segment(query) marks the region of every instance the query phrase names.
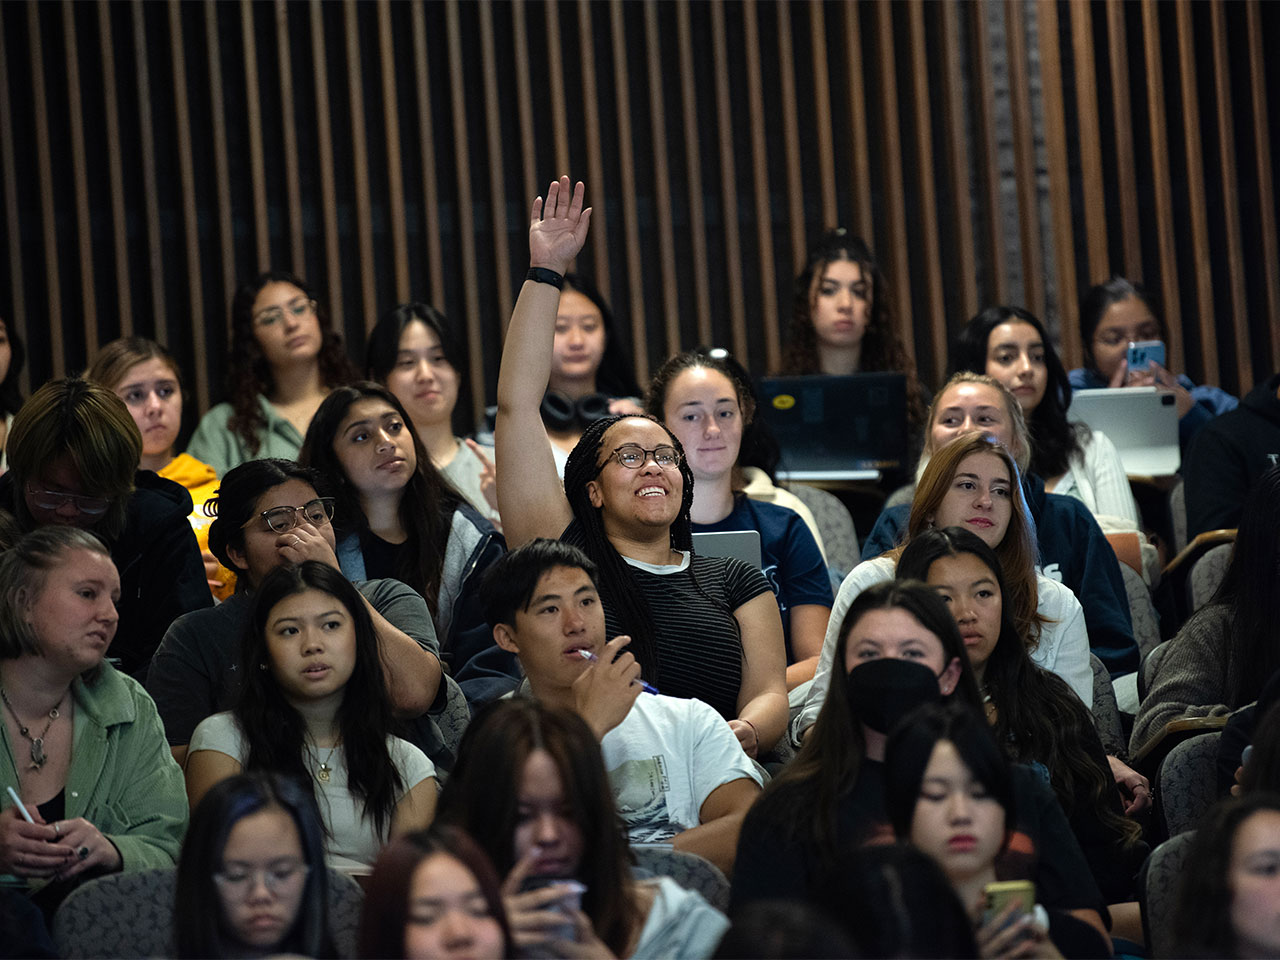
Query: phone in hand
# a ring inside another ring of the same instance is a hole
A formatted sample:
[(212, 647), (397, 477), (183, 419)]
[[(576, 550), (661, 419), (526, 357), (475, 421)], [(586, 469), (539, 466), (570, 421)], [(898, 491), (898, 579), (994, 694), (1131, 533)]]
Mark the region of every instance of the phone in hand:
[(1015, 922), (1022, 917), (1033, 913), (1035, 906), (1035, 885), (1029, 880), (991, 882), (984, 887), (985, 902), (984, 913), (984, 923), (990, 923), (1006, 911), (1011, 904), (1018, 903), (1018, 909), (1009, 922)]
[(566, 918), (564, 923), (554, 927), (545, 928), (545, 931), (552, 940), (561, 940), (574, 941), (576, 937), (576, 925), (573, 919), (573, 913), (581, 909), (582, 896), (586, 891), (586, 886), (576, 880), (561, 877), (536, 876), (526, 878), (521, 886), (521, 892), (546, 888), (552, 886), (563, 888), (564, 894), (547, 905), (545, 909), (563, 914)]
[(1165, 344), (1160, 340), (1129, 341), (1127, 353), (1127, 367), (1130, 372), (1149, 372), (1152, 362), (1166, 368), (1166, 359)]

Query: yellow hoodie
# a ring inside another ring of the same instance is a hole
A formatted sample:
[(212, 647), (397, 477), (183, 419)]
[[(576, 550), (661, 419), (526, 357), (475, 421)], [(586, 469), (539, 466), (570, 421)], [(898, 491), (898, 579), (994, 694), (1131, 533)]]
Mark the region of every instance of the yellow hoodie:
[[(193, 510), (189, 518), (202, 553), (208, 551), (208, 530), (213, 518), (205, 516), (202, 508), (205, 502), (215, 495), (219, 486), (218, 477), (213, 468), (183, 452), (158, 472), (160, 476), (179, 484), (188, 490), (193, 502)], [(219, 600), (224, 600), (234, 592), (236, 578), (232, 571), (220, 564), (214, 577), (221, 585), (211, 593)]]

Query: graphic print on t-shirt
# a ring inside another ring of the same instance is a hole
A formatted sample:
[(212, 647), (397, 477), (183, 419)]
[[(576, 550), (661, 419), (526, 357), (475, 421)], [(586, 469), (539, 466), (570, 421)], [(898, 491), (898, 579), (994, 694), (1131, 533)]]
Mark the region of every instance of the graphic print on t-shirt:
[(608, 773), (619, 811), (625, 822), (631, 842), (666, 842), (683, 828), (672, 823), (667, 801), (670, 783), (663, 755), (642, 759), (628, 760)]

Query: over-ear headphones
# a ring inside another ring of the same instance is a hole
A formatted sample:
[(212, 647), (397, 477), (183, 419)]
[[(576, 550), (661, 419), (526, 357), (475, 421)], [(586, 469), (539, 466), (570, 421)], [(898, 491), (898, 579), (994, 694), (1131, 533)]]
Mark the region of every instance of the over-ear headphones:
[(545, 426), (552, 431), (563, 432), (584, 428), (592, 422), (609, 416), (610, 397), (604, 394), (596, 393), (586, 395), (576, 401), (559, 391), (547, 389), (539, 409)]

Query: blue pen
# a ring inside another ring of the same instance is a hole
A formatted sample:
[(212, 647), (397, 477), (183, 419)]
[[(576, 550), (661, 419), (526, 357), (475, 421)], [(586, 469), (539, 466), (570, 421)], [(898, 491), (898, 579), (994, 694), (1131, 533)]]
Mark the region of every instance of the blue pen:
[[(652, 685), (642, 680), (636, 680), (632, 683), (638, 683), (641, 687), (643, 691), (655, 695), (659, 694), (658, 689)], [(599, 658), (591, 652), (580, 648), (577, 652), (585, 659), (594, 662), (598, 662)]]

